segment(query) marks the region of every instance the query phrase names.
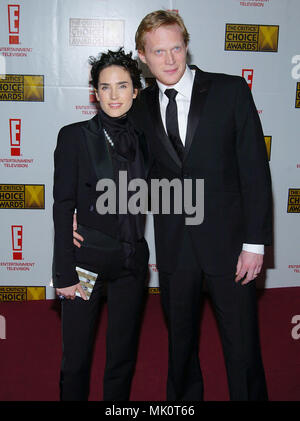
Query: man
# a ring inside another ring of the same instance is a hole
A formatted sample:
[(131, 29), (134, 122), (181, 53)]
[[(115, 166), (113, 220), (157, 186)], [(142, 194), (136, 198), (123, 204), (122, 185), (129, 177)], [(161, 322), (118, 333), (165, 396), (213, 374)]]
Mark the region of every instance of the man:
[(202, 296), (202, 285), (204, 278), (213, 302), (220, 329), (226, 365), (231, 400), (267, 400), (267, 390), (260, 350), (257, 317), (255, 279), (260, 272), (263, 262), (264, 245), (271, 244), (271, 182), (265, 144), (260, 122), (249, 88), (242, 77), (203, 72), (193, 65), (190, 69), (186, 64), (189, 36), (180, 15), (165, 11), (157, 11), (147, 15), (140, 24), (136, 34), (136, 46), (141, 61), (146, 64), (156, 79), (156, 83), (142, 92), (139, 103), (134, 109), (134, 117), (146, 134), (155, 160), (152, 177), (162, 179), (204, 179), (204, 222), (199, 225), (185, 225), (185, 215), (172, 214), (168, 215), (159, 214), (154, 216), (156, 252), (163, 309), (167, 320), (169, 337), (169, 366), (167, 388), (167, 400), (203, 400), (203, 383), (198, 354), (199, 309)]

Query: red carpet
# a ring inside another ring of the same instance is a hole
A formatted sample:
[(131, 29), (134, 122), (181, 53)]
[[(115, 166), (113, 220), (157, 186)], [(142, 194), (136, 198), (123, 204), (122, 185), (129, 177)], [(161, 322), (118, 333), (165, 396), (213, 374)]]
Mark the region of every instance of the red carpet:
[[(1, 362), (0, 401), (54, 401), (59, 399), (58, 381), (61, 352), (59, 308), (56, 300), (17, 303), (0, 303), (0, 314), (6, 318), (6, 339), (0, 339), (0, 354)], [(291, 331), (294, 326), (291, 322), (294, 315), (300, 314), (300, 288), (282, 288), (259, 291), (259, 314), (262, 349), (270, 400), (275, 401), (300, 401), (300, 341), (292, 338)], [(165, 400), (165, 386), (167, 370), (167, 334), (162, 315), (159, 296), (150, 295), (148, 300), (142, 330), (136, 372), (132, 388), (131, 400), (139, 401), (143, 400), (160, 401)], [(209, 304), (206, 300), (201, 324), (200, 347), (200, 355), (205, 384), (205, 400), (227, 401), (228, 397), (225, 369), (221, 346), (215, 320)], [(104, 368), (105, 348), (106, 306), (102, 313), (96, 344), (92, 372), (90, 400), (100, 400), (102, 395), (102, 377)]]

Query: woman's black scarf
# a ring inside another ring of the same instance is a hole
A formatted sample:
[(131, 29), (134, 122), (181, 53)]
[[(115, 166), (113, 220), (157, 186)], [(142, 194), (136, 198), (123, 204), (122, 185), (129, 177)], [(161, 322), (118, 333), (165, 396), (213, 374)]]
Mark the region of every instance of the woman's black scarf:
[[(133, 178), (145, 178), (145, 173), (143, 159), (139, 146), (139, 135), (126, 115), (118, 118), (109, 116), (100, 109), (99, 112), (99, 117), (102, 126), (106, 131), (110, 137), (114, 145), (113, 147), (108, 143), (113, 163), (115, 178), (117, 189), (117, 210), (119, 206), (118, 202), (119, 192), (119, 171), (127, 171), (127, 186)], [(125, 264), (125, 268), (133, 268), (133, 257), (135, 253), (135, 243), (144, 237), (145, 214), (133, 215), (129, 213), (125, 214), (119, 214), (118, 215), (119, 231), (119, 238), (123, 245), (123, 249), (126, 257)], [(127, 192), (128, 200), (135, 192)]]
[(138, 142), (138, 133), (128, 119), (127, 114), (123, 116), (119, 117), (112, 117), (108, 115), (100, 109), (99, 111), (99, 115), (102, 125), (107, 132), (111, 138), (114, 144), (114, 149), (116, 153), (121, 157), (125, 159), (130, 161), (134, 161)]

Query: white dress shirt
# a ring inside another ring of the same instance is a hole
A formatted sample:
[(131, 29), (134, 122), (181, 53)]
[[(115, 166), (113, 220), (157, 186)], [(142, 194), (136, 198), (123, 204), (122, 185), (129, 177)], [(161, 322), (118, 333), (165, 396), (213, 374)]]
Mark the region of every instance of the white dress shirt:
[[(178, 93), (176, 97), (176, 101), (178, 114), (178, 124), (180, 137), (183, 144), (185, 145), (186, 136), (188, 120), (188, 116), (191, 100), (193, 86), (195, 74), (195, 70), (191, 70), (187, 65), (186, 69), (182, 77), (175, 85), (171, 86), (167, 86), (157, 80), (157, 82), (159, 89), (159, 98), (160, 108), (162, 120), (166, 133), (166, 110), (169, 100), (169, 99), (164, 93), (166, 89), (172, 88), (176, 89)], [(250, 244), (243, 243), (243, 250), (250, 252), (261, 254), (264, 254), (264, 245)]]

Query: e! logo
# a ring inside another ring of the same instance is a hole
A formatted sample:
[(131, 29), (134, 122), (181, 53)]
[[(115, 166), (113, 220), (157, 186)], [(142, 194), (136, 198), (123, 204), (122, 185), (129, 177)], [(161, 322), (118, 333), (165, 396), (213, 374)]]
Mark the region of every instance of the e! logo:
[(9, 44), (19, 44), (19, 33), (20, 13), (20, 5), (8, 5), (8, 17), (9, 37)]
[(251, 90), (252, 90), (253, 78), (253, 73), (254, 73), (253, 69), (242, 69), (242, 75), (245, 79), (250, 89)]
[(21, 119), (11, 119), (9, 120), (10, 130), (10, 140), (11, 152), (11, 156), (20, 156), (20, 152), (21, 134)]
[(16, 260), (22, 260), (22, 253), (23, 233), (23, 226), (19, 226), (13, 225), (12, 227), (11, 225), (12, 239), (13, 259)]

